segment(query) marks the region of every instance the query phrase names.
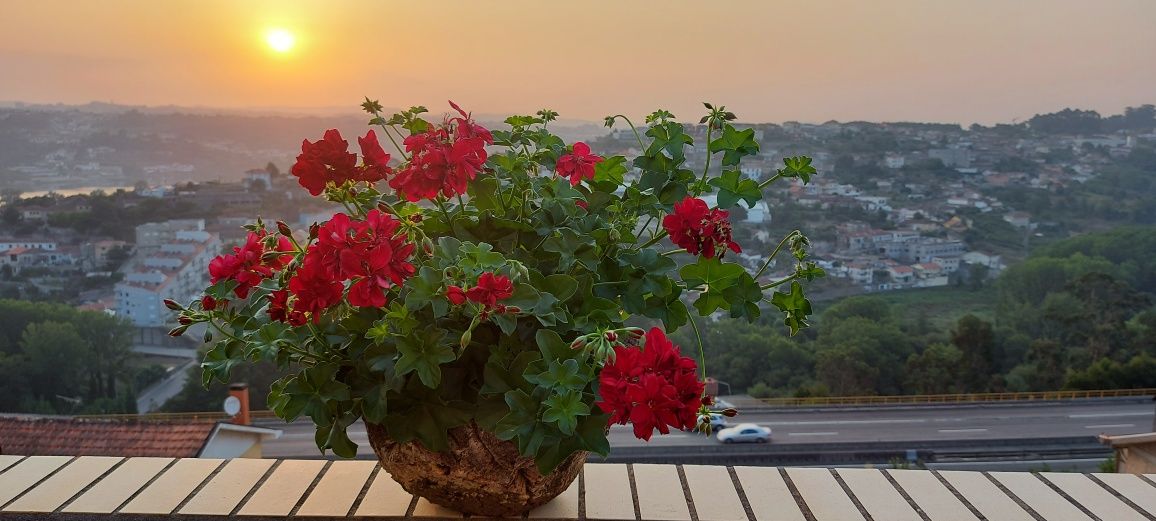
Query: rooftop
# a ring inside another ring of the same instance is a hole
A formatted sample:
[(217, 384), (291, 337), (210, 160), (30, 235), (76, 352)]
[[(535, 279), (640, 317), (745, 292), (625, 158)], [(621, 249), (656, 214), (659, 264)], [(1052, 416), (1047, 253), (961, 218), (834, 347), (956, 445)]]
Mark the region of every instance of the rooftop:
[(216, 426), (210, 422), (160, 422), (28, 416), (0, 416), (0, 454), (12, 454), (46, 456), (53, 455), (88, 456), (137, 456), (196, 457)]

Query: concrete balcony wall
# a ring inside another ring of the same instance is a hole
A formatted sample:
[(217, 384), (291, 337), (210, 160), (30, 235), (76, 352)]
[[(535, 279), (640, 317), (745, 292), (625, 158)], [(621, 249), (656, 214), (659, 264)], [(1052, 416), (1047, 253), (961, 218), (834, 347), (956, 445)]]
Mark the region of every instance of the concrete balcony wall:
[[(980, 472), (903, 470), (597, 464), (587, 464), (579, 480), (554, 501), (527, 514), (526, 519), (734, 521), (786, 520), (797, 521), (933, 521), (1002, 520), (1141, 521), (1156, 518), (1156, 475)], [(186, 518), (279, 519), (292, 518), (461, 519), (461, 515), (408, 494), (372, 461), (132, 458), (0, 455), (0, 519), (153, 519)]]

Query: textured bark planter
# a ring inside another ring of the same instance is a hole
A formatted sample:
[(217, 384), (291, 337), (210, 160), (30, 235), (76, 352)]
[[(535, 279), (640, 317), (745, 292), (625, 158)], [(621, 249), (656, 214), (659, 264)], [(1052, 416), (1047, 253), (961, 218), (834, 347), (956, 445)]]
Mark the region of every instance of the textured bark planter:
[(544, 476), (539, 473), (532, 458), (521, 457), (514, 443), (502, 440), (472, 423), (448, 431), (450, 451), (443, 453), (431, 451), (416, 442), (398, 443), (389, 438), (384, 427), (373, 424), (366, 424), (369, 442), (384, 468), (406, 491), (425, 498), (434, 503), (469, 514), (498, 517), (516, 517), (551, 500), (569, 487), (580, 471), (587, 455), (584, 451), (573, 454), (548, 475)]

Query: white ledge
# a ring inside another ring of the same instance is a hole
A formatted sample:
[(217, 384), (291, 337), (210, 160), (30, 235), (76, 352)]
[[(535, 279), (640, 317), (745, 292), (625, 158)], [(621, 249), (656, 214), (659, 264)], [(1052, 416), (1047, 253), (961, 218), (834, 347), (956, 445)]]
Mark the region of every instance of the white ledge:
[[(1142, 521), (1156, 519), (1156, 475), (1041, 473), (750, 467), (632, 464), (587, 464), (578, 481), (554, 501), (523, 516), (529, 520), (832, 521), (965, 521), (985, 519), (1036, 521)], [(448, 519), (463, 516), (406, 493), (373, 461), (133, 458), (0, 455), (0, 521), (31, 519), (115, 519), (222, 518), (252, 520), (296, 518)]]

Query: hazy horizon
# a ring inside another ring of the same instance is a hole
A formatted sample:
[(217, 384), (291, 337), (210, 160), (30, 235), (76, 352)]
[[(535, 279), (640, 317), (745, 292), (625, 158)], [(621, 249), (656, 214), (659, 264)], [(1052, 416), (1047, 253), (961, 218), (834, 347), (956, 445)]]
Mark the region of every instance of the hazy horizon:
[[(696, 119), (703, 100), (726, 105), (747, 122), (902, 121), (1001, 124), (1069, 107), (1115, 114), (1127, 107), (1156, 102), (1156, 30), (1156, 1), (1124, 0), (1103, 4), (1062, 0), (924, 2), (920, 0), (780, 5), (749, 0), (727, 3), (728, 10), (685, 1), (674, 1), (652, 14), (653, 6), (602, 1), (544, 6), (522, 0), (498, 3), (398, 4), (360, 0), (341, 3), (252, 1), (246, 2), (176, 0), (160, 3), (126, 0), (92, 3), (47, 0), (34, 3), (8, 3), (0, 34), (0, 99), (37, 104), (114, 104), (262, 111), (354, 111), (364, 95), (396, 107), (420, 104), (441, 113), (448, 98), (479, 114), (527, 113), (548, 106), (570, 119), (595, 121), (612, 112), (638, 115), (666, 107), (684, 120)], [(262, 39), (273, 27), (293, 33), (293, 49), (274, 53)]]

